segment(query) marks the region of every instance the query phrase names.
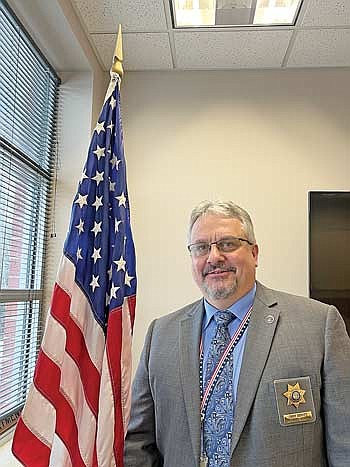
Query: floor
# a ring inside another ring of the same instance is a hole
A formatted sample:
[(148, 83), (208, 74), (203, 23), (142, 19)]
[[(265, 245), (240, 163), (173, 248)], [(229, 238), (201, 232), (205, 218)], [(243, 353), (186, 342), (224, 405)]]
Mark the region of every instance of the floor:
[(11, 444), (12, 440), (11, 440), (0, 446), (0, 463), (1, 467), (18, 467), (22, 465), (14, 458), (14, 457), (11, 452)]

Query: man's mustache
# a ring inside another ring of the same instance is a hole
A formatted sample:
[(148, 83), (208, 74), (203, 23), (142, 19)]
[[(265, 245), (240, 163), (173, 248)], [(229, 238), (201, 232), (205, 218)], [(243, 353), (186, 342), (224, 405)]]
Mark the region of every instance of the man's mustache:
[(233, 272), (235, 273), (236, 271), (236, 267), (226, 267), (220, 266), (208, 265), (203, 271), (203, 275), (204, 277), (208, 275), (209, 274), (214, 273)]

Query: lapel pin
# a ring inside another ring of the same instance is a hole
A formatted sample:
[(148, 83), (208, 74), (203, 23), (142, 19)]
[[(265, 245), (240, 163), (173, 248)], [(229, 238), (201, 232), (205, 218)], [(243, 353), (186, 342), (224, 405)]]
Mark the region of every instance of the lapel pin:
[(268, 324), (272, 324), (273, 323), (275, 319), (273, 315), (267, 315), (265, 318), (265, 322)]

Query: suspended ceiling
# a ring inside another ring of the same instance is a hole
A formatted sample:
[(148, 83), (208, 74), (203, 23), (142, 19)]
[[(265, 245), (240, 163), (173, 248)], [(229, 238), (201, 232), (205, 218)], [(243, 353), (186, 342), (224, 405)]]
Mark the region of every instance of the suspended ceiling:
[(125, 70), (197, 70), (236, 69), (263, 69), (337, 67), (350, 67), (350, 0), (304, 0), (295, 26), (279, 27), (266, 27), (198, 29), (173, 30), (169, 1), (163, 0), (71, 0), (89, 40), (104, 70), (109, 70), (114, 50), (117, 26), (121, 22), (123, 30), (124, 66)]

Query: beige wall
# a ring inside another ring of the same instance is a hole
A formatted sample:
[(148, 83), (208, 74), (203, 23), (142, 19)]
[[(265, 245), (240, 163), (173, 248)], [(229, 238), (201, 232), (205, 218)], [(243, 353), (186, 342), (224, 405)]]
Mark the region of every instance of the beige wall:
[[(348, 87), (350, 70), (300, 71), (196, 72), (161, 73), (127, 73), (122, 86), (122, 111), (133, 229), (137, 253), (137, 265), (139, 285), (134, 344), (135, 366), (139, 356), (147, 326), (153, 318), (167, 313), (199, 297), (199, 293), (192, 281), (189, 258), (185, 247), (188, 216), (193, 205), (204, 198), (232, 199), (250, 212), (256, 225), (256, 234), (260, 248), (258, 278), (269, 286), (304, 295), (308, 294), (308, 190), (350, 190), (350, 91)], [(51, 241), (51, 262), (48, 293), (50, 295), (68, 224), (71, 204), (89, 145), (92, 90), (91, 73), (69, 73), (64, 76), (62, 91), (61, 169), (59, 173), (56, 217), (57, 237)]]
[(71, 73), (61, 73), (62, 82), (60, 87), (59, 118), (58, 126), (59, 131), (58, 162), (56, 196), (52, 221), (50, 230), (54, 231), (56, 236), (48, 239), (48, 261), (46, 266), (45, 285), (45, 303), (44, 310), (48, 309), (59, 262), (62, 254), (63, 246), (69, 224), (71, 207), (86, 158), (91, 132), (92, 108), (91, 104), (93, 97), (93, 74), (89, 72)]
[(350, 70), (300, 70), (296, 71), (256, 71), (230, 72), (126, 73), (122, 91), (124, 132), (133, 228), (136, 246), (139, 287), (134, 345), (135, 361), (139, 354), (147, 326), (153, 318), (167, 313), (200, 296), (192, 281), (189, 260), (185, 246), (188, 215), (193, 205), (204, 198), (232, 199), (250, 212), (256, 225), (256, 234), (261, 252), (257, 277), (268, 286), (304, 295), (308, 294), (308, 190), (350, 190)]
[(71, 3), (71, 0), (57, 0), (58, 3), (76, 38), (88, 61), (92, 71), (93, 81), (93, 90), (92, 99), (90, 103), (92, 107), (92, 118), (91, 122), (92, 124), (91, 128), (94, 128), (94, 122), (98, 117), (105, 93), (105, 89), (108, 83), (109, 78), (100, 65), (83, 29), (80, 21)]
[[(135, 367), (139, 356), (147, 326), (151, 320), (195, 299), (200, 296), (191, 278), (190, 263), (185, 247), (188, 216), (193, 205), (204, 198), (229, 198), (247, 208), (256, 224), (256, 234), (261, 251), (258, 278), (267, 285), (299, 294), (308, 295), (308, 227), (307, 194), (309, 190), (350, 190), (350, 70), (301, 71), (194, 72), (162, 73), (126, 73), (122, 89), (122, 108), (133, 230), (136, 244), (139, 287), (134, 343)], [(68, 73), (63, 76), (62, 94), (61, 165), (58, 181), (57, 206), (57, 237), (50, 242), (51, 260), (47, 291), (50, 295), (68, 224), (71, 204), (81, 172), (90, 138), (92, 87), (92, 76), (88, 73)]]

